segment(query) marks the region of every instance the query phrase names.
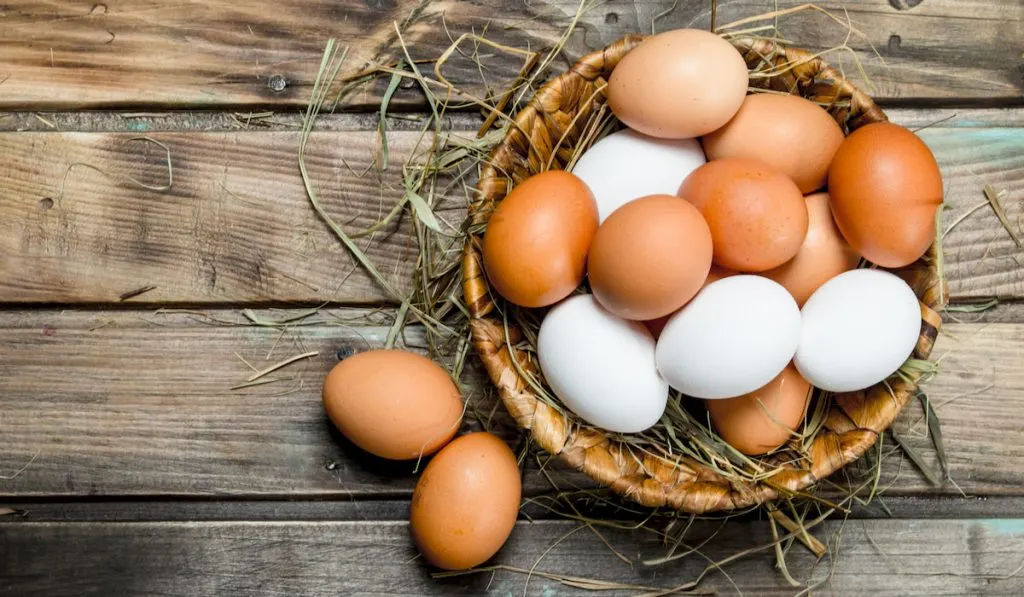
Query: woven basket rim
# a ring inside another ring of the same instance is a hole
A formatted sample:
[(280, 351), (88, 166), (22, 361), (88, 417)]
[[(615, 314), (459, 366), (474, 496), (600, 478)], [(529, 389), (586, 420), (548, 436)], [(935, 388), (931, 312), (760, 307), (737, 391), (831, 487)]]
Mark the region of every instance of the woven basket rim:
[[(731, 482), (701, 463), (688, 458), (633, 454), (627, 445), (601, 430), (575, 424), (577, 417), (567, 409), (564, 415), (538, 399), (519, 371), (537, 375), (537, 363), (527, 352), (514, 348), (524, 337), (519, 329), (502, 319), (482, 268), (480, 233), (468, 238), (463, 257), (463, 291), (471, 319), (473, 344), (502, 400), (519, 427), (529, 431), (540, 446), (602, 484), (643, 505), (697, 513), (744, 508), (777, 498), (781, 493), (796, 494), (865, 454), (917, 390), (917, 378), (901, 379), (887, 387), (883, 383), (866, 390), (835, 395), (823, 429), (808, 450), (808, 461), (802, 469), (789, 465), (763, 482)], [(604, 103), (599, 86), (617, 62), (646, 37), (633, 34), (583, 57), (565, 72), (546, 82), (519, 113), (502, 142), (494, 149), (477, 185), (478, 197), (470, 206), (470, 222), (484, 224), (495, 206), (511, 189), (510, 183), (546, 169), (547, 162), (561, 168), (563, 161), (551, 158), (551, 149), (573, 137), (559, 126), (573, 127), (578, 113)], [(762, 61), (790, 67), (785, 75), (766, 83), (813, 100), (826, 107), (845, 129), (888, 120), (875, 103), (822, 59), (806, 51), (766, 40), (744, 39), (731, 41), (749, 63)], [(926, 255), (913, 265), (893, 271), (909, 282), (921, 302), (922, 330), (913, 357), (928, 359), (942, 319), (938, 314), (949, 294), (937, 269), (939, 245), (934, 242)], [(537, 155), (537, 147), (547, 148), (549, 155)]]

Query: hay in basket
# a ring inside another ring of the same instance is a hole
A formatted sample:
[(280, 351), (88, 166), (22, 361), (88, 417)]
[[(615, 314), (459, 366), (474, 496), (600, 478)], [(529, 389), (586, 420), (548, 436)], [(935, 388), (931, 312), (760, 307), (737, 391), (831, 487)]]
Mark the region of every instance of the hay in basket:
[[(604, 103), (604, 88), (615, 65), (645, 38), (631, 35), (582, 58), (566, 72), (547, 82), (519, 113), (484, 167), (470, 211), (470, 228), (463, 258), (463, 292), (470, 319), (473, 344), (502, 400), (520, 427), (528, 431), (540, 447), (629, 499), (650, 507), (666, 507), (694, 514), (742, 509), (781, 497), (806, 495), (804, 490), (862, 456), (890, 426), (927, 370), (918, 361), (928, 359), (942, 320), (938, 314), (948, 297), (940, 269), (940, 245), (934, 244), (918, 262), (895, 272), (913, 287), (921, 303), (922, 329), (911, 361), (895, 376), (866, 390), (835, 395), (817, 394), (809, 409), (803, 430), (779, 451), (761, 458), (748, 458), (727, 445), (699, 415), (687, 409), (686, 399), (673, 392), (666, 414), (656, 426), (642, 434), (618, 435), (592, 427), (561, 406), (544, 385), (535, 355), (536, 333), (543, 311), (517, 308), (490, 291), (481, 260), (481, 239), (492, 210), (521, 180), (548, 169), (566, 169), (580, 152), (617, 125)], [(798, 94), (825, 107), (846, 132), (887, 118), (876, 104), (818, 56), (766, 39), (735, 39), (733, 43), (746, 59), (752, 91)]]

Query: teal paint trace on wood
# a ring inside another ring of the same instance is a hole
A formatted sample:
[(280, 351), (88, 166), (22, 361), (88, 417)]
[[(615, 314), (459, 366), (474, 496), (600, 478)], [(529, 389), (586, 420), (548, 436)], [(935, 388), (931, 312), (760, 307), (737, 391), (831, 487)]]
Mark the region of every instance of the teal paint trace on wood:
[(1024, 535), (1024, 519), (990, 519), (977, 521), (979, 525), (994, 532), (997, 535), (1004, 535), (1015, 536)]

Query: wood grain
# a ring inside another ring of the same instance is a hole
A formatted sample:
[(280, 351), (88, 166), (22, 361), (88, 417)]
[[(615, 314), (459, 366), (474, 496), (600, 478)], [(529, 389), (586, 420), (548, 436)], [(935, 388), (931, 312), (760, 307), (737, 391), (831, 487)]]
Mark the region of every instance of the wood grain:
[[(173, 167), (173, 186), (165, 192), (143, 188), (139, 184), (158, 186), (169, 182), (165, 149), (134, 134), (49, 133), (0, 134), (0, 154), (5, 155), (5, 167), (0, 173), (0, 302), (116, 302), (120, 294), (147, 284), (156, 287), (133, 302), (158, 303), (252, 302), (282, 301), (368, 303), (391, 298), (368, 276), (314, 212), (304, 191), (297, 164), (297, 134), (288, 132), (236, 133), (167, 133), (146, 137), (167, 145)], [(307, 162), (324, 206), (334, 219), (354, 232), (375, 223), (402, 195), (400, 165), (414, 150), (421, 135), (411, 132), (393, 134), (389, 146), (394, 167), (385, 172), (374, 169), (379, 144), (375, 131), (314, 134), (307, 151)], [(405, 289), (411, 270), (408, 220), (397, 219), (394, 224), (359, 242), (390, 284)]]
[[(149, 284), (155, 289), (132, 300), (138, 303), (368, 303), (390, 298), (353, 260), (310, 207), (296, 166), (296, 133), (283, 131), (224, 131), (199, 133), (149, 133), (170, 148), (175, 183), (169, 192), (150, 191), (124, 179), (129, 176), (153, 186), (167, 182), (164, 149), (126, 133), (0, 133), (0, 149), (8, 166), (0, 172), (0, 303), (98, 303), (116, 301), (119, 294)], [(981, 190), (985, 183), (1007, 193), (1002, 200), (1012, 226), (1024, 232), (1024, 128), (994, 125), (990, 111), (982, 111), (976, 126), (969, 110), (962, 116), (919, 131), (939, 159), (948, 189), (944, 229), (985, 200)], [(314, 135), (308, 161), (330, 214), (352, 231), (369, 227), (402, 196), (400, 165), (416, 148), (420, 133), (408, 130), (389, 133), (392, 168), (382, 172), (373, 167), (379, 148), (377, 133), (342, 129), (363, 121), (332, 123), (340, 129)], [(954, 298), (1024, 298), (1024, 257), (987, 206), (958, 222), (945, 239), (947, 275)], [(367, 253), (394, 286), (408, 289), (412, 253), (406, 219), (361, 242)], [(464, 217), (465, 194), (460, 190), (439, 204), (439, 215), (457, 228)]]
[[(342, 354), (383, 346), (391, 315), (365, 311), (336, 313), (325, 310), (318, 316), (321, 324), (304, 326), (296, 320), (288, 330), (242, 325), (216, 325), (218, 321), (246, 321), (235, 313), (213, 314), (217, 321), (195, 315), (130, 312), (0, 312), (0, 397), (0, 476), (11, 476), (30, 460), (28, 467), (11, 479), (0, 479), (0, 495), (192, 495), (333, 496), (385, 497), (410, 494), (415, 463), (395, 463), (368, 457), (336, 434), (324, 415), (320, 397), (322, 379)], [(494, 426), (508, 421), (490, 397), (484, 401), (481, 375), (470, 367), (465, 394), (486, 416), (495, 411)], [(319, 352), (267, 377), (279, 382), (231, 391), (254, 373), (246, 363), (260, 370), (296, 354)], [(411, 328), (405, 346), (422, 347), (422, 334)], [(264, 317), (290, 317), (292, 312), (263, 312)]]
[[(381, 346), (388, 331), (389, 312), (340, 310), (321, 313), (317, 324), (278, 329), (240, 325), (210, 325), (211, 319), (183, 313), (9, 311), (0, 314), (0, 465), (0, 491), (11, 499), (52, 496), (202, 496), (324, 498), (407, 497), (412, 488), (414, 463), (388, 463), (367, 457), (334, 433), (324, 416), (319, 394), (323, 377), (341, 353)], [(1024, 454), (1024, 430), (1017, 415), (1024, 406), (1023, 324), (946, 325), (935, 353), (943, 357), (942, 372), (927, 389), (941, 419), (953, 480), (969, 495), (1022, 495), (1024, 468), (1016, 465)], [(463, 389), (477, 418), (515, 443), (519, 436), (473, 362), (462, 379)], [(259, 369), (308, 350), (320, 353), (272, 375), (283, 381), (241, 390), (230, 391), (253, 373), (241, 358)], [(886, 467), (891, 494), (917, 494), (934, 491), (909, 464), (893, 463)], [(926, 454), (930, 454), (921, 419), (910, 408), (898, 428)], [(527, 491), (535, 494), (551, 487), (533, 468), (526, 478)], [(219, 321), (241, 322), (238, 314), (224, 311), (211, 313)], [(411, 347), (423, 346), (420, 335), (411, 327), (405, 342)], [(953, 495), (958, 489), (949, 483), (936, 491)], [(568, 483), (587, 482), (574, 474)]]
[(1024, 254), (998, 219), (984, 197), (983, 188), (986, 183), (1005, 195), (1001, 198), (1011, 229), (1020, 237), (1024, 234), (1024, 128), (948, 128), (930, 127), (918, 133), (934, 152), (941, 165), (946, 191), (946, 202), (943, 216), (944, 246), (946, 273), (952, 295), (960, 299), (984, 297), (1021, 298), (1024, 294)]
[[(256, 0), (241, 10), (230, 0), (191, 0), (170, 4), (156, 0), (83, 3), (70, 0), (11, 0), (2, 7), (5, 36), (0, 42), (0, 107), (30, 109), (133, 106), (212, 107), (253, 105), (294, 106), (306, 103), (327, 37), (337, 37), (352, 50), (343, 75), (357, 72), (373, 61), (385, 63), (402, 56), (396, 26), (415, 59), (435, 59), (462, 33), (484, 33), (494, 41), (521, 48), (552, 47), (577, 12), (577, 0), (547, 0), (523, 4), (497, 1), (405, 0), (373, 2), (315, 0), (311, 2)], [(1019, 69), (1019, 48), (1011, 41), (1022, 39), (1022, 8), (1016, 0), (930, 0), (926, 4), (869, 0), (824, 0), (817, 3), (843, 20), (848, 16), (862, 35), (848, 37), (853, 54), (834, 52), (830, 57), (853, 77), (855, 55), (869, 79), (862, 83), (880, 99), (997, 102), (1019, 102), (1023, 85)], [(710, 27), (710, 3), (661, 0), (639, 3), (617, 0), (601, 3), (580, 16), (577, 29), (566, 43), (568, 60), (605, 45), (626, 34), (679, 27)], [(521, 55), (482, 50), (483, 69), (469, 59), (457, 57), (445, 69), (446, 78), (481, 97), (510, 84), (522, 64)], [(820, 14), (808, 11), (779, 19), (782, 34), (794, 43), (816, 51), (839, 46), (847, 39), (847, 29)], [(777, 4), (758, 0), (718, 1), (718, 25), (770, 11)], [(347, 97), (350, 107), (377, 106), (386, 81), (376, 81)], [(395, 106), (422, 107), (419, 94), (406, 85), (396, 97)], [(780, 9), (800, 5), (798, 0), (778, 1)]]
[[(0, 522), (0, 590), (6, 594), (87, 595), (125, 594), (196, 595), (472, 595), (591, 595), (539, 575), (549, 573), (668, 589), (692, 581), (708, 561), (696, 554), (660, 567), (624, 564), (596, 535), (572, 522), (520, 523), (494, 562), (527, 570), (536, 565), (534, 577), (503, 571), (446, 579), (431, 579), (431, 570), (415, 555), (405, 522), (345, 522), (14, 523)], [(1015, 575), (1024, 557), (1024, 521), (1017, 518), (968, 521), (870, 520), (826, 522), (815, 534), (823, 539), (838, 540), (842, 550), (830, 583), (819, 589), (823, 594), (897, 596), (1019, 595), (1024, 589), (1024, 578)], [(775, 555), (769, 549), (730, 563), (707, 577), (700, 587), (718, 594), (779, 596), (797, 593), (773, 567)], [(772, 542), (766, 521), (732, 522), (701, 549), (701, 555), (716, 560)], [(603, 537), (629, 560), (641, 560), (665, 555), (666, 547), (654, 533), (602, 530)], [(787, 554), (787, 569), (800, 583), (824, 581), (830, 566), (828, 559), (815, 565), (813, 556), (797, 544)], [(697, 522), (690, 528), (684, 545), (693, 545), (716, 532), (718, 522)], [(638, 594), (637, 589), (611, 593), (615, 595)]]

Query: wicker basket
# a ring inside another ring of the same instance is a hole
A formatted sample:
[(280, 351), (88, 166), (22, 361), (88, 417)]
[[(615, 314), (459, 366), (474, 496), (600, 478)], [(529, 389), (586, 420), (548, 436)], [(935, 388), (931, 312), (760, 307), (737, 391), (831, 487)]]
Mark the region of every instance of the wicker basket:
[[(571, 413), (562, 414), (538, 399), (518, 372), (513, 357), (524, 371), (537, 374), (537, 362), (528, 351), (513, 348), (524, 339), (523, 332), (510, 324), (508, 335), (481, 266), (481, 236), (471, 236), (463, 256), (464, 294), (471, 317), (473, 343), (503, 401), (519, 426), (530, 431), (539, 446), (605, 485), (643, 505), (699, 513), (748, 507), (810, 486), (863, 455), (891, 423), (916, 390), (916, 379), (896, 381), (889, 390), (883, 383), (866, 390), (835, 395), (824, 426), (809, 449), (802, 469), (789, 463), (766, 482), (738, 483), (687, 457), (630, 453), (632, 448), (599, 430), (579, 425)], [(495, 149), (478, 185), (479, 196), (470, 211), (473, 224), (483, 224), (513, 185), (547, 168), (563, 168), (572, 155), (588, 118), (604, 101), (603, 93), (597, 93), (621, 58), (643, 40), (643, 36), (630, 36), (583, 58), (568, 71), (548, 82), (519, 114), (502, 143)], [(795, 65), (774, 78), (751, 78), (751, 85), (800, 95), (825, 106), (846, 131), (887, 118), (877, 105), (821, 59), (799, 49), (783, 47), (764, 40), (733, 41), (752, 70), (768, 66)], [(947, 295), (935, 266), (935, 245), (923, 259), (896, 272), (912, 286), (921, 302), (922, 326), (914, 357), (924, 359), (929, 357), (941, 320), (937, 313)]]

